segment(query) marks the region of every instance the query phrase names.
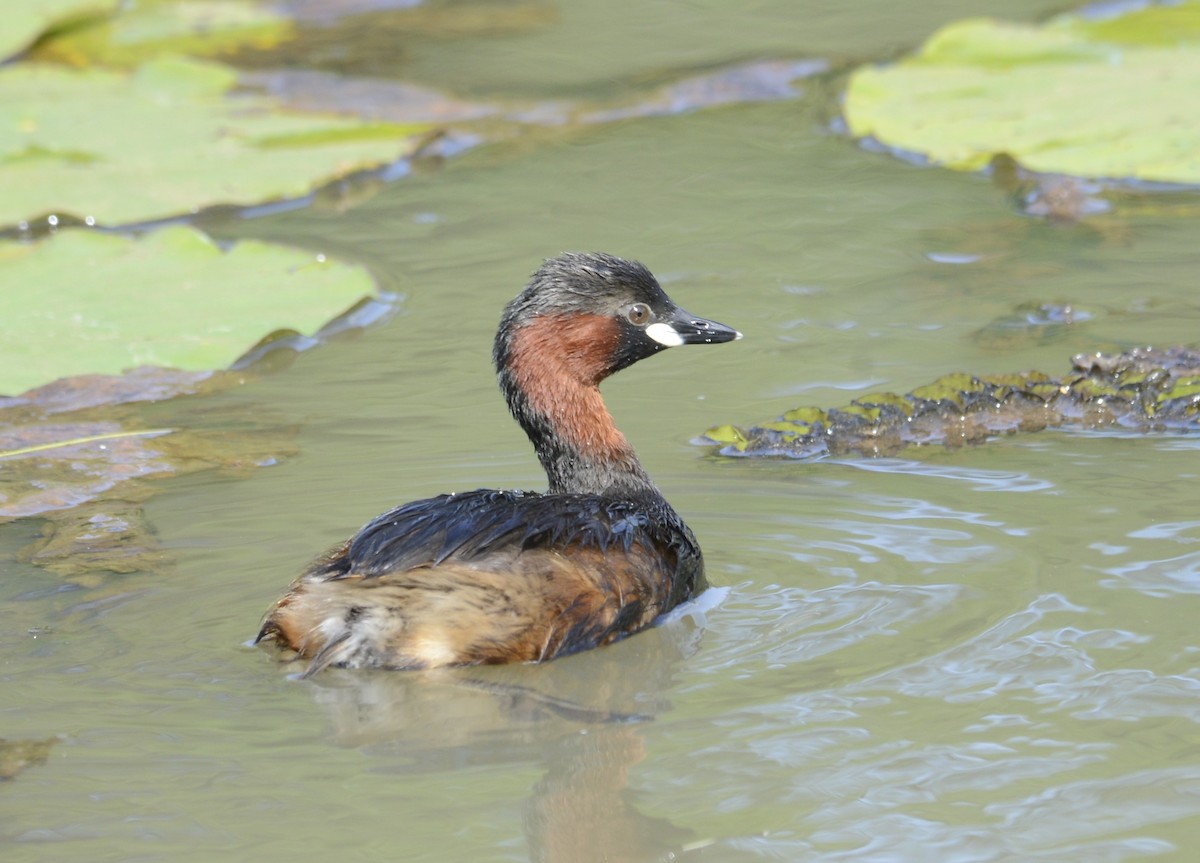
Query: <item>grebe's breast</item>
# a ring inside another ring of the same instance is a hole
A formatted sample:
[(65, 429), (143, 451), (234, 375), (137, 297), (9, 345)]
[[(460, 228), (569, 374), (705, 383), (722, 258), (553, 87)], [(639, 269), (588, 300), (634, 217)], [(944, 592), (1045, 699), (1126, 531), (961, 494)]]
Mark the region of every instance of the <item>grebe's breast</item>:
[(702, 557), (694, 535), (661, 496), (651, 494), (628, 497), (479, 490), (410, 502), (377, 517), (350, 540), (314, 563), (269, 614), (260, 634), (313, 659), (308, 674), (328, 665), (410, 668), (545, 660), (614, 641), (638, 630), (705, 587)]

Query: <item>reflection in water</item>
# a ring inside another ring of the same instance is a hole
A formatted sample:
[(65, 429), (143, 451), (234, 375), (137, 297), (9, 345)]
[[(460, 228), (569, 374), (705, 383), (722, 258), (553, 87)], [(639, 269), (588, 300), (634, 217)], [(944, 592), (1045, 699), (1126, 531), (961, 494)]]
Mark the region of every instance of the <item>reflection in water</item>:
[(574, 863), (686, 859), (706, 846), (689, 830), (641, 812), (627, 786), (631, 768), (646, 755), (640, 726), (670, 709), (661, 696), (684, 661), (695, 653), (702, 631), (704, 612), (720, 602), (729, 591), (714, 589), (669, 615), (662, 625), (613, 646), (538, 666), (501, 666), (414, 672), (328, 672), (313, 679), (316, 700), (328, 709), (335, 744), (368, 749), (380, 771), (404, 774), (455, 771), (474, 766), (533, 762), (543, 772), (522, 808), (522, 821), (532, 860), (538, 863)]
[(624, 861), (669, 859), (693, 838), (691, 831), (679, 828), (666, 819), (647, 816), (638, 811), (626, 787), (630, 768), (644, 756), (643, 741), (635, 729), (607, 727), (556, 741), (546, 752), (546, 774), (534, 786), (533, 793), (523, 808), (523, 820), (532, 860), (538, 863), (570, 863), (574, 861)]

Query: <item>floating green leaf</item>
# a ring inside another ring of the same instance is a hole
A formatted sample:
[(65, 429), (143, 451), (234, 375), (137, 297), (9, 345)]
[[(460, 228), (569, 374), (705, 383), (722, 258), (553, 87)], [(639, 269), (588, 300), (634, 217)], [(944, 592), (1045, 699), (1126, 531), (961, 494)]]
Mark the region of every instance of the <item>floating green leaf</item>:
[(305, 195), (315, 185), (366, 167), (389, 163), (403, 155), (423, 126), (363, 122), (327, 115), (284, 113), (267, 96), (227, 96), (237, 80), (236, 72), (216, 64), (167, 58), (143, 65), (133, 74), (21, 64), (0, 71), (0, 226), (48, 213), (67, 213), (109, 224), (141, 221), (187, 213), (218, 203), (242, 204)]
[(64, 232), (34, 244), (0, 244), (0, 268), (6, 288), (0, 295), (0, 392), (14, 393), (62, 377), (84, 373), (113, 373), (143, 365), (191, 369), (218, 369), (228, 366), (269, 332), (286, 328), (309, 334), (374, 290), (372, 280), (363, 269), (339, 263), (317, 261), (311, 254), (246, 240), (225, 253), (194, 228), (170, 227), (136, 240), (84, 230)]
[(132, 67), (167, 53), (211, 57), (245, 46), (268, 47), (289, 36), (294, 28), (291, 20), (268, 8), (239, 0), (140, 0), (133, 4), (124, 4), (116, 15), (94, 17), (81, 25), (65, 29), (39, 45), (34, 53), (35, 59), (49, 59), (79, 66), (97, 64), (121, 67)]
[(740, 429), (732, 425), (727, 424), (721, 426), (713, 427), (709, 429), (704, 433), (704, 437), (710, 441), (725, 444), (731, 444), (746, 440)]
[(891, 66), (860, 68), (849, 81), (844, 110), (850, 131), (856, 136), (871, 136), (889, 146), (925, 155), (934, 162), (956, 169), (976, 170), (998, 153), (1007, 153), (1031, 170), (1086, 176), (1200, 184), (1200, 2), (1188, 0), (1177, 4), (1151, 6), (1120, 16), (1097, 21), (1066, 14), (1040, 27), (973, 19), (950, 24), (930, 38), (919, 54)]
[(93, 18), (101, 19), (117, 7), (117, 0), (21, 0), (15, 3), (8, 3), (0, 17), (0, 59), (7, 58), (26, 49), (48, 30), (75, 21)]

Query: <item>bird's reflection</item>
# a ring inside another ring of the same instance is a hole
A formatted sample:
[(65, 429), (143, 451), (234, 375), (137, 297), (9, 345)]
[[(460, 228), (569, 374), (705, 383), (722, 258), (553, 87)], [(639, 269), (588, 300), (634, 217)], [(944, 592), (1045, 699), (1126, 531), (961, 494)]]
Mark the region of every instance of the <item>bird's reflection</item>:
[(667, 819), (641, 814), (627, 786), (630, 768), (644, 756), (643, 740), (635, 727), (610, 726), (554, 741), (545, 754), (546, 771), (523, 806), (523, 825), (534, 863), (564, 863), (568, 861), (637, 861), (673, 859), (696, 840), (692, 831), (676, 826)]
[(313, 680), (316, 699), (328, 709), (335, 744), (369, 749), (383, 768), (404, 773), (453, 771), (486, 764), (539, 763), (543, 772), (521, 810), (531, 860), (540, 863), (689, 859), (701, 846), (691, 831), (640, 812), (627, 785), (630, 769), (645, 756), (643, 729), (671, 706), (664, 696), (684, 660), (696, 651), (702, 631), (704, 611), (723, 598), (719, 590), (707, 602), (692, 604), (671, 621), (611, 647), (536, 666), (501, 666), (418, 673), (332, 671)]

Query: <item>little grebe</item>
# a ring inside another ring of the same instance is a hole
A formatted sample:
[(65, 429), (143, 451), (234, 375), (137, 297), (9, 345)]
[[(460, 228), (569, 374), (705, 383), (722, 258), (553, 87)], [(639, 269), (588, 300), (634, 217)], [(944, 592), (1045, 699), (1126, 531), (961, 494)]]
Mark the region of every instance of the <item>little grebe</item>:
[(541, 661), (612, 642), (638, 630), (705, 587), (702, 554), (693, 533), (660, 494), (605, 407), (598, 386), (604, 378), (670, 346), (727, 342), (741, 337), (734, 329), (689, 314), (674, 305), (645, 266), (609, 255), (570, 253), (546, 261), (503, 313), (493, 352), (499, 383), (512, 414), (530, 438), (550, 482), (547, 494), (482, 489), (411, 502), (376, 517), (355, 536), (313, 563), (269, 612), (255, 641), (271, 640), (311, 660), (304, 677), (327, 667), (421, 669), (443, 666)]

